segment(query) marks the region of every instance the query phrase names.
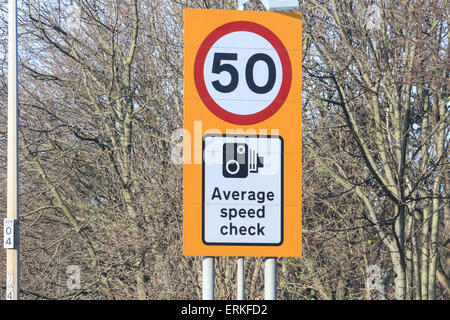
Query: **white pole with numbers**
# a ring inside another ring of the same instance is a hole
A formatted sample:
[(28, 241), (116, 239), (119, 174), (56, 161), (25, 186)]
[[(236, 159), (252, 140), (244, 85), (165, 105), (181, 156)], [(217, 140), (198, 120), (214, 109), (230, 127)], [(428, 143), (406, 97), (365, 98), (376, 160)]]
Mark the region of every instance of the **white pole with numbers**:
[(7, 300), (18, 300), (20, 297), (20, 270), (19, 257), (18, 218), (19, 205), (18, 192), (19, 188), (18, 161), (18, 81), (17, 62), (18, 58), (17, 47), (17, 0), (9, 0), (8, 3), (8, 122), (7, 133), (8, 137), (7, 144), (7, 219), (4, 220), (4, 234), (11, 237), (5, 240), (4, 246), (7, 250), (6, 297)]

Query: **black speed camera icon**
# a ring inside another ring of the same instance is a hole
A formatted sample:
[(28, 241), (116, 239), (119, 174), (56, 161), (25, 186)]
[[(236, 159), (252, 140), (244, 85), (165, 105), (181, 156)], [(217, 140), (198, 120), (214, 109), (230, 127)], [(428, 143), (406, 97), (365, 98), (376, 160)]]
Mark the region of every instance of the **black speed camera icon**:
[(227, 178), (246, 178), (249, 172), (257, 173), (259, 168), (263, 168), (263, 157), (259, 156), (255, 150), (250, 149), (246, 143), (224, 143), (223, 148), (223, 164), (222, 166), (223, 176)]

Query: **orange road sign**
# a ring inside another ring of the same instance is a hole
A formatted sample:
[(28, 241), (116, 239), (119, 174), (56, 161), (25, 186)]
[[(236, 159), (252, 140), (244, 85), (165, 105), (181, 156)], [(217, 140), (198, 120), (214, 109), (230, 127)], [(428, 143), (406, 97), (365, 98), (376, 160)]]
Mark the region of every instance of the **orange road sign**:
[(301, 255), (301, 197), (302, 175), (301, 158), (302, 154), (301, 109), (302, 18), (300, 13), (280, 13), (270, 12), (184, 9), (184, 131), (183, 150), (184, 172), (183, 215), (183, 249), (185, 255), (204, 256), (263, 256), (276, 257)]

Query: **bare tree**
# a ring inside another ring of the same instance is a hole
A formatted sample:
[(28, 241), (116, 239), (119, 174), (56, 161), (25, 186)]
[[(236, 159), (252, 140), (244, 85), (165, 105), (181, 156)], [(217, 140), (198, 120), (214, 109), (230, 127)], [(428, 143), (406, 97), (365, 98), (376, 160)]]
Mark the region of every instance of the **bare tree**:
[[(201, 297), (201, 263), (199, 258), (182, 256), (182, 166), (171, 162), (172, 131), (182, 128), (183, 8), (190, 7), (217, 9), (237, 9), (235, 0), (132, 0), (68, 0), (48, 1), (26, 0), (20, 8), (20, 172), (22, 275), (23, 298), (32, 299), (184, 299)], [(279, 258), (279, 297), (283, 299), (364, 299), (381, 298), (367, 285), (373, 265), (381, 268), (385, 299), (448, 299), (450, 286), (448, 186), (449, 182), (449, 98), (448, 1), (322, 1), (300, 1), (304, 21), (303, 36), (303, 258)], [(0, 4), (0, 175), (6, 177), (6, 35), (5, 4)], [(216, 296), (220, 299), (235, 298), (236, 259), (219, 257), (216, 266)], [(246, 258), (246, 298), (263, 299), (263, 266), (261, 258)], [(81, 290), (67, 289), (67, 267), (76, 264), (81, 270)], [(264, 10), (259, 1), (250, 1), (247, 10)], [(0, 287), (5, 287), (4, 265), (0, 264)], [(1, 213), (7, 207), (2, 197)]]
[[(357, 5), (354, 1), (328, 2), (312, 1), (304, 4), (305, 9), (316, 13), (305, 17), (307, 39), (310, 43), (310, 52), (304, 67), (312, 84), (306, 87), (307, 104), (306, 117), (317, 129), (307, 136), (306, 148), (308, 153), (317, 160), (319, 168), (330, 174), (341, 187), (343, 192), (353, 192), (364, 206), (363, 215), (377, 231), (380, 240), (389, 250), (396, 275), (395, 280), (395, 298), (404, 300), (407, 295), (425, 299), (436, 299), (436, 273), (441, 242), (438, 234), (442, 227), (443, 208), (448, 204), (448, 195), (444, 182), (448, 177), (449, 94), (448, 5), (446, 1), (423, 1), (414, 3), (406, 1), (377, 1), (372, 7), (380, 20), (375, 25), (366, 14), (370, 7), (367, 2)], [(323, 128), (319, 125), (327, 118), (331, 126)], [(342, 134), (347, 131), (351, 138)]]

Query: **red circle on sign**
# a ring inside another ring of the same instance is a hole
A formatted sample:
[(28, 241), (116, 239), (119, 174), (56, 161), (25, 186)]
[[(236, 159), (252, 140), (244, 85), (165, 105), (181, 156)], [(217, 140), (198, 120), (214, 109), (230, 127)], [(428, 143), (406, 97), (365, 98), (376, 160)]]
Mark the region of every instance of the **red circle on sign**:
[[(271, 31), (265, 27), (256, 23), (247, 21), (235, 21), (220, 26), (208, 35), (201, 45), (196, 56), (194, 66), (194, 78), (198, 93), (202, 101), (211, 112), (223, 120), (234, 124), (243, 125), (249, 125), (261, 122), (267, 119), (277, 112), (286, 100), (291, 86), (292, 78), (292, 72), (290, 59), (286, 49), (280, 39)], [(204, 79), (204, 65), (208, 52), (215, 42), (225, 35), (236, 31), (245, 31), (254, 33), (266, 39), (275, 49), (281, 61), (283, 77), (279, 91), (276, 97), (267, 107), (260, 111), (252, 114), (242, 115), (233, 113), (226, 110), (217, 104), (208, 92)]]

